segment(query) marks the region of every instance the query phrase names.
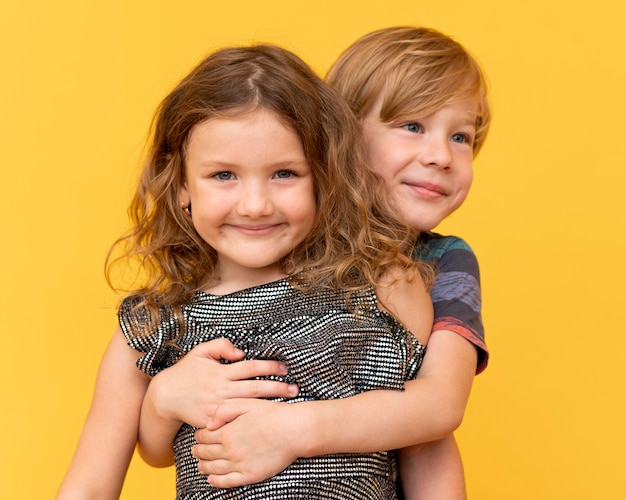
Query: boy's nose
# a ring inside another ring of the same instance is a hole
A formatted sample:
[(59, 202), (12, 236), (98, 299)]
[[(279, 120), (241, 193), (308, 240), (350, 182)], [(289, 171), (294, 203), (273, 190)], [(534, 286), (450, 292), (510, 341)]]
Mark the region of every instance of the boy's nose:
[(451, 169), (452, 155), (448, 139), (432, 138), (423, 144), (423, 148), (420, 152), (419, 157), (421, 163), (425, 166), (437, 167), (443, 169)]

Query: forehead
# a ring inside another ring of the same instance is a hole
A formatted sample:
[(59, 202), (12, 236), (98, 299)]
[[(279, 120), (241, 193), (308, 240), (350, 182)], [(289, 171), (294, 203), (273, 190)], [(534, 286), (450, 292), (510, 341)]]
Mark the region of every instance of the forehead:
[(295, 133), (291, 124), (274, 110), (266, 107), (244, 108), (237, 108), (221, 112), (203, 120), (193, 125), (188, 134), (188, 142), (192, 141), (196, 138), (203, 135), (209, 135), (213, 133), (244, 131), (261, 133), (279, 129), (284, 130), (289, 133)]
[(457, 95), (423, 97), (418, 95), (408, 95), (402, 98), (387, 93), (383, 91), (376, 98), (367, 115), (374, 115), (384, 122), (430, 116), (443, 108), (454, 108), (458, 113), (462, 114), (464, 119), (476, 122), (480, 114), (481, 104), (480, 96), (476, 92)]
[(445, 67), (447, 68), (425, 68), (421, 69), (405, 68), (400, 72), (391, 72), (377, 91), (376, 98), (383, 94), (383, 115), (398, 115), (404, 113), (410, 113), (428, 111), (433, 111), (446, 105), (458, 101), (474, 101), (477, 107), (480, 107), (481, 96), (484, 92), (480, 74), (465, 67), (457, 68)]
[(214, 118), (202, 121), (193, 127), (189, 136), (185, 153), (186, 162), (202, 164), (226, 163), (231, 164), (251, 164), (293, 161), (304, 161), (305, 157), (299, 136), (281, 121), (276, 114), (265, 109), (260, 109), (237, 116)]

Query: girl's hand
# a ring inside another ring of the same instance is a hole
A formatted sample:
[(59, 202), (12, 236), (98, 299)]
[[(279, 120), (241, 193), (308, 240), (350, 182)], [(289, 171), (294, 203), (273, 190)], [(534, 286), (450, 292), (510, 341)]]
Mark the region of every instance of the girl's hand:
[[(289, 438), (294, 435), (289, 429), (293, 422), (292, 410), (296, 405), (251, 399), (229, 400), (218, 408), (215, 418), (208, 427), (197, 430), (195, 436), (199, 444), (193, 446), (192, 450), (193, 456), (199, 459), (198, 469), (201, 473), (209, 475), (208, 482), (217, 488), (228, 488), (255, 483), (273, 476), (283, 470), (299, 457), (292, 448), (296, 441)], [(229, 422), (216, 429), (214, 427)]]
[[(177, 363), (154, 377), (146, 396), (154, 406), (156, 413), (166, 420), (184, 422), (196, 427), (205, 427), (221, 403), (233, 398), (269, 398), (280, 397), (289, 398), (298, 395), (297, 386), (281, 382), (268, 380), (259, 380), (255, 378), (270, 375), (281, 376), (287, 373), (286, 367), (282, 362), (266, 360), (252, 360), (240, 361), (245, 354), (226, 339), (217, 339), (212, 341), (200, 344), (193, 349)], [(223, 364), (220, 360), (239, 361), (231, 364)]]

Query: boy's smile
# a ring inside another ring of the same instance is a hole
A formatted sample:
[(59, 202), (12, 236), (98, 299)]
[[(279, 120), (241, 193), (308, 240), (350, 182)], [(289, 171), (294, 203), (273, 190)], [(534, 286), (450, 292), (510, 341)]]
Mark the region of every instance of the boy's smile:
[(391, 203), (404, 217), (411, 226), (421, 231), (430, 231), (461, 205), (468, 194), (472, 181), (473, 142), (475, 133), (476, 102), (471, 100), (455, 102), (440, 109), (430, 115), (400, 122), (382, 123), (379, 118), (383, 100), (382, 93), (370, 111), (364, 116), (363, 125), (367, 156), (371, 167), (385, 179)]

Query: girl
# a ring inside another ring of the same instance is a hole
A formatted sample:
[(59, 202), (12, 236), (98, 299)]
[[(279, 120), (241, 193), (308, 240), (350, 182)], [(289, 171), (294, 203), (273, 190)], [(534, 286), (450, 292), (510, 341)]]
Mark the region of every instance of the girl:
[[(140, 406), (150, 378), (176, 363), (197, 344), (222, 337), (232, 342), (248, 358), (275, 359), (273, 367), (300, 387), (299, 401), (347, 397), (373, 389), (403, 390), (404, 381), (414, 377), (421, 362), (432, 319), (431, 306), (419, 273), (428, 270), (405, 257), (414, 235), (395, 218), (384, 197), (381, 180), (364, 165), (358, 150), (358, 125), (340, 98), (295, 55), (274, 46), (223, 49), (205, 59), (165, 98), (156, 115), (151, 150), (131, 206), (133, 230), (117, 242), (123, 258), (138, 262), (146, 282), (127, 296), (119, 310), (120, 326), (103, 358), (92, 405), (72, 463), (58, 498), (117, 498), (137, 436)], [(198, 471), (191, 450), (195, 428), (152, 417), (147, 407), (141, 414), (140, 451), (148, 461), (168, 461), (172, 454), (172, 437), (177, 468), (177, 498), (289, 498), (300, 495), (328, 498), (394, 498), (395, 461), (392, 453), (381, 451), (300, 459), (272, 478), (249, 487), (225, 491), (213, 487)]]
[[(326, 79), (342, 93), (363, 125), (366, 151), (370, 166), (385, 178), (390, 201), (415, 229), (423, 231), (416, 249), (423, 257), (435, 262), (439, 271), (431, 294), (435, 308), (435, 322), (426, 358), (416, 380), (407, 383), (405, 393), (372, 392), (343, 400), (312, 403), (307, 410), (301, 406), (277, 409), (262, 401), (227, 400), (230, 393), (237, 397), (256, 395), (251, 391), (246, 394), (236, 382), (223, 383), (206, 391), (202, 406), (212, 418), (210, 428), (216, 430), (223, 421), (232, 421), (217, 431), (198, 431), (195, 455), (208, 460), (199, 463), (211, 483), (224, 487), (259, 480), (289, 464), (295, 457), (326, 453), (402, 447), (429, 442), (400, 451), (404, 465), (412, 463), (411, 474), (403, 468), (401, 476), (407, 498), (466, 498), (463, 473), (458, 451), (450, 432), (461, 422), (473, 376), (486, 368), (487, 355), (480, 312), (479, 266), (471, 249), (460, 238), (440, 236), (429, 232), (463, 203), (472, 182), (472, 160), (484, 143), (491, 119), (483, 74), (475, 61), (461, 45), (439, 32), (425, 28), (401, 27), (380, 30), (366, 35), (346, 50), (332, 67)], [(214, 374), (217, 385), (224, 369), (204, 358), (204, 369)], [(145, 404), (166, 380), (161, 379), (150, 390)], [(262, 386), (262, 396), (272, 396), (276, 386)], [(165, 405), (170, 389), (158, 391)], [(187, 400), (194, 402), (201, 398), (190, 394)], [(209, 346), (194, 359), (202, 360)], [(217, 413), (208, 401), (219, 404)], [(271, 411), (271, 420), (261, 417)], [(375, 431), (384, 426), (386, 433)]]

